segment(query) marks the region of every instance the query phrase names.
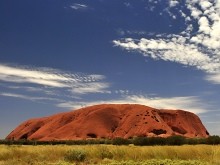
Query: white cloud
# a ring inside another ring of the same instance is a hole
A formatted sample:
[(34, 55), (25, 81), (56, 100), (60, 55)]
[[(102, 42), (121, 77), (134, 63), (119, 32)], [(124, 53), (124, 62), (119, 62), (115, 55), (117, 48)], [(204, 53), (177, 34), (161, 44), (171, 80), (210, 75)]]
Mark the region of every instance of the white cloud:
[(45, 68), (17, 67), (0, 64), (0, 81), (2, 81), (23, 84), (28, 83), (43, 86), (54, 88), (62, 88), (70, 90), (74, 93), (80, 94), (105, 92), (106, 90), (109, 86), (109, 84), (104, 82), (105, 76), (101, 75), (96, 75), (94, 74), (90, 75), (75, 73), (64, 72), (62, 71), (49, 68)]
[(81, 4), (75, 3), (69, 7), (75, 10), (83, 10), (88, 9), (88, 6), (84, 4)]
[(202, 12), (201, 11), (194, 7), (192, 7), (191, 10), (191, 15), (196, 19), (198, 19), (200, 16), (201, 14), (202, 16)]
[(220, 11), (220, 1), (218, 0), (216, 0), (216, 7), (218, 11), (219, 13)]
[(207, 80), (215, 84), (220, 84), (220, 74), (211, 74), (209, 75), (208, 75), (204, 78)]
[(24, 99), (31, 100), (31, 98), (30, 97), (19, 94), (9, 93), (0, 93), (1, 96), (12, 97)]
[(0, 96), (10, 97), (22, 99), (26, 100), (35, 101), (40, 101), (44, 100), (51, 101), (62, 102), (65, 101), (57, 98), (42, 97), (39, 97), (29, 96), (21, 94), (13, 93), (0, 93)]
[(69, 78), (50, 72), (52, 73), (48, 73), (45, 69), (39, 70), (34, 70), (30, 68), (22, 68), (12, 67), (0, 64), (0, 80), (12, 82), (21, 82), (19, 83), (25, 82), (34, 83), (38, 84), (43, 85), (54, 87), (66, 87), (68, 86), (64, 83), (61, 83), (69, 80), (67, 79)]
[(176, 0), (170, 0), (169, 3), (170, 7), (174, 7), (178, 4), (180, 3)]
[(115, 94), (128, 95), (130, 94), (130, 91), (129, 90), (125, 90), (119, 89), (121, 90), (115, 90), (114, 92)]
[[(143, 38), (139, 39), (127, 38), (113, 41), (114, 45), (121, 47), (129, 51), (137, 51), (141, 53), (145, 56), (150, 57), (154, 59), (160, 59), (165, 61), (169, 61), (179, 63), (186, 66), (191, 66), (195, 67), (200, 70), (204, 71), (207, 75), (206, 80), (220, 84), (219, 76), (220, 76), (220, 0), (210, 1), (206, 0), (202, 1), (196, 0), (186, 0), (185, 6), (191, 13), (184, 13), (182, 9), (180, 12), (180, 15), (185, 18), (187, 26), (185, 30), (178, 34), (174, 34), (164, 35), (157, 34), (156, 38)], [(180, 3), (174, 0), (170, 0), (169, 3), (171, 7), (174, 6), (178, 7)], [(178, 15), (173, 15), (167, 8), (166, 10), (170, 15), (172, 17)], [(198, 28), (195, 32), (196, 27), (192, 27), (196, 24), (191, 22), (197, 22)]]
[(77, 85), (74, 89), (73, 87), (70, 91), (73, 93), (83, 94), (90, 93), (109, 93), (109, 91), (105, 90), (110, 86), (106, 83), (104, 83), (98, 82), (100, 83), (94, 82), (90, 83), (84, 83), (80, 85)]
[(220, 37), (220, 10), (219, 1), (213, 1), (212, 3), (206, 0), (207, 1), (199, 1), (198, 3), (203, 10), (203, 11), (199, 8), (197, 7), (189, 1), (186, 3), (188, 3), (187, 7), (192, 13), (196, 10), (201, 13), (197, 18), (199, 27), (199, 31), (194, 35), (191, 35), (191, 37), (195, 37), (202, 36), (202, 39), (200, 39), (198, 44), (200, 44), (204, 46), (208, 49), (217, 49), (218, 53), (217, 51), (218, 58), (220, 55), (220, 43), (219, 45)]
[(208, 34), (212, 31), (211, 30), (208, 19), (206, 18), (208, 17), (202, 16), (199, 20), (198, 22), (199, 26), (199, 32), (206, 34)]
[(141, 30), (137, 31), (139, 30), (124, 30), (120, 28), (116, 30), (117, 34), (121, 36), (128, 35), (135, 35), (133, 34), (138, 35), (145, 35), (148, 33), (145, 31)]
[(206, 106), (201, 104), (202, 101), (198, 98), (194, 96), (184, 97), (178, 97), (164, 98), (156, 97), (158, 98), (147, 97), (140, 95), (132, 95), (130, 96), (126, 96), (123, 98), (115, 100), (102, 101), (86, 102), (68, 102), (60, 103), (56, 106), (72, 109), (76, 109), (88, 106), (99, 104), (109, 104), (107, 103), (114, 104), (139, 104), (154, 107), (160, 109), (180, 109), (189, 111), (197, 114), (202, 113), (204, 113), (208, 110), (204, 109)]
[(185, 39), (181, 37), (177, 37), (170, 40), (161, 39), (155, 40), (142, 38), (139, 41), (130, 39), (129, 40), (119, 41), (113, 41), (115, 45), (120, 46), (128, 50), (136, 50), (140, 52), (145, 56), (149, 56), (154, 59), (163, 59), (161, 60), (176, 62), (180, 63), (184, 65), (195, 66), (199, 69), (202, 69), (208, 71), (212, 71), (216, 70), (219, 66), (220, 65), (208, 65), (212, 60), (211, 58), (198, 51), (196, 46), (190, 45), (183, 45), (184, 40)]
[(206, 10), (210, 7), (213, 6), (211, 5), (213, 4), (208, 1), (203, 0), (203, 1), (200, 2), (200, 4), (201, 8), (205, 11)]

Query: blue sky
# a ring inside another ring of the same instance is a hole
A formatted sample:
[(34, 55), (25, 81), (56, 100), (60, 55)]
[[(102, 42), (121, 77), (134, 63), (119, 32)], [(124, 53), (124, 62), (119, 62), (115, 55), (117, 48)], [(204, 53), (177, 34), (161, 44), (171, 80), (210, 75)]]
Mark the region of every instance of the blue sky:
[(220, 0), (185, 0), (181, 1), (173, 0), (92, 0), (40, 0), (36, 1), (22, 0), (0, 0), (0, 97), (0, 138), (3, 138), (21, 122), (30, 118), (36, 118), (100, 103), (121, 103), (142, 104), (158, 108), (182, 109), (197, 113), (211, 134), (220, 135), (220, 128), (216, 127), (220, 122), (220, 94)]

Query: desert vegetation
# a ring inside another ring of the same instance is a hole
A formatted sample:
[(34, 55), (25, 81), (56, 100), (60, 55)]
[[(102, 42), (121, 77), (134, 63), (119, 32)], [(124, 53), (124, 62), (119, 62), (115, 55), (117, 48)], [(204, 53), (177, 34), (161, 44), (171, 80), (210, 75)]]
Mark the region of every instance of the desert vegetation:
[(47, 164), (61, 165), (80, 164), (110, 164), (114, 165), (117, 164), (122, 165), (133, 164), (140, 165), (144, 164), (155, 165), (159, 165), (161, 164), (166, 165), (170, 164), (177, 165), (181, 164), (196, 165), (214, 165), (220, 164), (220, 146), (216, 145), (193, 145), (171, 146), (144, 146), (124, 145), (120, 146), (116, 145), (72, 145), (74, 146), (66, 145), (35, 145), (37, 146), (29, 145), (0, 145), (0, 164), (9, 165), (15, 164), (18, 165), (23, 165), (36, 164), (40, 165)]
[(187, 138), (183, 136), (171, 136), (166, 138), (158, 137), (145, 137), (147, 136), (132, 137), (128, 139), (120, 138), (121, 137), (110, 139), (101, 139), (93, 138), (82, 140), (76, 140), (50, 141), (45, 141), (29, 140), (25, 139), (15, 140), (0, 140), (0, 144), (13, 145), (55, 145), (59, 144), (72, 145), (85, 145), (90, 144), (88, 145), (95, 144), (102, 144), (123, 145), (127, 145), (131, 144), (139, 146), (143, 146), (162, 145), (182, 145), (186, 144), (190, 145), (201, 144), (216, 145), (220, 144), (220, 137), (215, 135), (211, 136), (207, 137), (209, 138)]
[(220, 164), (220, 141), (220, 136), (210, 136), (207, 138), (186, 138), (182, 136), (172, 136), (167, 138), (153, 137), (152, 138), (146, 137), (136, 137), (128, 139), (119, 138), (111, 139), (92, 139), (82, 140), (60, 141), (43, 141), (27, 140), (25, 139), (16, 141), (14, 140), (0, 140), (0, 165), (10, 165), (14, 164), (18, 165), (41, 164), (67, 165), (74, 164), (110, 164), (114, 165), (118, 164), (125, 165), (133, 164), (140, 165), (144, 164), (149, 165), (171, 165), (169, 164), (176, 165), (182, 164), (193, 165), (214, 165)]

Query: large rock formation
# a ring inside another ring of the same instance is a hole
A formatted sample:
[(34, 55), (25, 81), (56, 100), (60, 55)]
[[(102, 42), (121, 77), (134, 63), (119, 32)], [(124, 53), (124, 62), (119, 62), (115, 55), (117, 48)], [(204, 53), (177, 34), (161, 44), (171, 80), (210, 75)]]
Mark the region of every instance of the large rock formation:
[(141, 105), (134, 105), (124, 104), (120, 105), (110, 104), (104, 104), (83, 108), (78, 110), (61, 113), (52, 116), (35, 119), (31, 119), (23, 123), (8, 135), (6, 139), (12, 139), (16, 140), (21, 139), (31, 139), (48, 141), (53, 140), (66, 140), (94, 138), (110, 138), (119, 137), (128, 138), (138, 136), (146, 136), (150, 137), (155, 136), (166, 137), (174, 135), (181, 135), (187, 137), (208, 137), (209, 135), (198, 116), (189, 112), (181, 110), (161, 110)]

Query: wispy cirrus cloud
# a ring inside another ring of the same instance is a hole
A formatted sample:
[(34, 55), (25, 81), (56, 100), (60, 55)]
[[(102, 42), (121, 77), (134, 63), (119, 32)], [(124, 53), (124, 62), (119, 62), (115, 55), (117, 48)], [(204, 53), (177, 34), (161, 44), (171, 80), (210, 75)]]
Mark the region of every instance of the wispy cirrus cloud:
[(117, 34), (121, 36), (130, 35), (135, 35), (133, 34), (138, 35), (142, 36), (140, 35), (146, 35), (147, 33), (148, 32), (141, 30), (143, 31), (138, 30), (140, 31), (136, 30), (124, 30), (120, 28), (116, 30)]
[(58, 107), (71, 108), (76, 109), (88, 106), (99, 104), (140, 104), (148, 106), (150, 106), (161, 109), (180, 109), (189, 111), (198, 114), (207, 112), (206, 105), (203, 105), (201, 100), (197, 97), (196, 96), (176, 97), (169, 97), (165, 98), (159, 97), (151, 97), (140, 95), (128, 95), (123, 97), (116, 100), (109, 100), (103, 101), (105, 100), (93, 101), (89, 102), (81, 101), (76, 101), (78, 102), (73, 101), (65, 102), (57, 104)]
[(2, 92), (1, 94), (0, 92), (0, 96), (10, 97), (15, 98), (27, 100), (34, 101), (44, 101), (44, 100), (48, 101), (63, 102), (64, 100), (56, 98), (45, 97), (41, 97), (29, 96), (21, 94), (14, 93), (10, 93)]
[(84, 4), (75, 3), (69, 7), (75, 10), (87, 10), (89, 8), (88, 5)]
[(94, 74), (90, 74), (78, 73), (63, 71), (58, 69), (37, 67), (24, 66), (20, 66), (0, 64), (0, 87), (4, 90), (0, 94), (0, 96), (26, 100), (44, 103), (56, 104), (65, 102), (69, 100), (81, 100), (84, 96), (91, 94), (97, 93), (101, 94), (105, 93), (109, 93), (110, 84), (105, 81), (106, 77), (102, 75)]
[[(207, 0), (202, 1), (196, 0), (188, 0), (184, 3), (174, 0), (170, 0), (167, 8), (179, 7), (177, 6), (181, 5), (185, 6), (185, 10), (179, 10), (180, 15), (184, 18), (187, 26), (186, 29), (178, 34), (158, 34), (153, 37), (137, 39), (131, 38), (127, 38), (113, 41), (114, 45), (125, 49), (129, 51), (138, 51), (144, 56), (159, 60), (169, 61), (182, 64), (182, 65), (195, 67), (200, 70), (204, 71), (208, 75), (205, 79), (213, 83), (220, 84), (220, 18), (220, 1), (218, 0), (209, 1)], [(171, 16), (177, 16), (172, 14)], [(167, 11), (171, 13), (168, 9)], [(190, 12), (183, 12), (188, 11)]]
[(90, 93), (110, 93), (110, 91), (109, 90), (105, 90), (110, 86), (106, 83), (100, 82), (99, 83), (95, 82), (89, 82), (91, 83), (86, 83), (79, 85), (79, 84), (75, 87), (70, 90), (73, 93), (83, 94)]
[(91, 74), (91, 75), (76, 73), (65, 72), (57, 69), (47, 68), (26, 67), (22, 66), (12, 66), (0, 64), (0, 81), (10, 82), (18, 84), (23, 84), (27, 83), (32, 84), (49, 87), (52, 88), (63, 88), (67, 90), (72, 91), (72, 93), (80, 94), (93, 93), (105, 92), (109, 86), (109, 84), (105, 82), (104, 83), (105, 76), (101, 75)]
[[(120, 89), (112, 91), (110, 89), (110, 85), (104, 81), (106, 76), (100, 75), (92, 75), (75, 73), (69, 72), (65, 72), (60, 70), (48, 68), (31, 67), (17, 66), (6, 65), (0, 64), (0, 81), (7, 83), (8, 82), (11, 84), (7, 87), (9, 90), (5, 92), (0, 92), (0, 96), (26, 100), (37, 102), (54, 104), (55, 106), (65, 108), (71, 109), (75, 109), (90, 105), (107, 103), (118, 104), (140, 104), (154, 107), (158, 108), (177, 109), (182, 109), (190, 111), (196, 113), (202, 113), (206, 112), (205, 106), (201, 104), (202, 101), (197, 97), (193, 96), (179, 97), (156, 97), (149, 95), (148, 96), (137, 94), (131, 94), (130, 90), (123, 89), (125, 90)], [(113, 94), (115, 97), (115, 99), (100, 100), (98, 96), (96, 101), (90, 101), (76, 96), (83, 96), (90, 93), (109, 94)], [(6, 86), (1, 84), (2, 87), (6, 88)]]

